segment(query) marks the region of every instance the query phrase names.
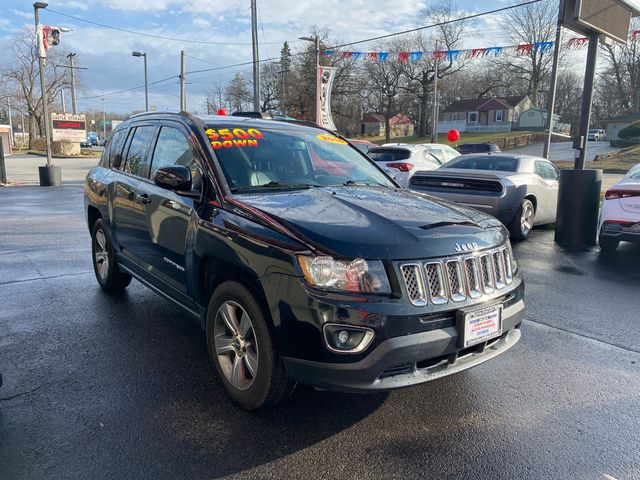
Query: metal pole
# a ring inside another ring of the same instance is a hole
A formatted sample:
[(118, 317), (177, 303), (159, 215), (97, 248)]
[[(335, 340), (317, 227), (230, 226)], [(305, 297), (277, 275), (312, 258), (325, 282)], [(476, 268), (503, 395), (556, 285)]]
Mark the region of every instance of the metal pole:
[(543, 148), (543, 157), (548, 160), (549, 156), (552, 135), (557, 86), (557, 79), (562, 33), (562, 20), (564, 17), (564, 0), (561, 0), (559, 8), (558, 19), (555, 39), (554, 54), (552, 64), (551, 81), (547, 109), (547, 117), (545, 127), (545, 138)]
[(71, 53), (66, 56), (69, 58), (71, 74), (71, 92), (72, 108), (72, 112), (75, 116), (78, 113), (77, 108), (76, 94), (75, 77), (75, 71), (73, 63), (73, 60), (76, 54), (75, 53)]
[(145, 53), (143, 54), (144, 60), (144, 69), (145, 89), (145, 111), (149, 111), (148, 91), (148, 87), (147, 66), (147, 54)]
[(5, 164), (4, 150), (3, 145), (1, 139), (0, 140), (0, 184), (6, 184), (7, 182), (7, 178)]
[(579, 170), (583, 170), (584, 168), (587, 150), (587, 144), (588, 132), (590, 125), (590, 120), (595, 73), (597, 58), (599, 37), (600, 33), (593, 33), (589, 35), (589, 42), (582, 99), (580, 120), (579, 135), (582, 139), (579, 157), (575, 159), (574, 169)]
[(251, 0), (251, 10), (252, 32), (253, 65), (253, 103), (254, 111), (259, 112), (260, 110), (260, 93), (259, 86), (260, 88), (259, 61), (258, 38), (257, 27), (257, 7), (256, 0)]
[(12, 114), (11, 110), (10, 97), (7, 97), (8, 112), (11, 140), (12, 143), (15, 147), (15, 136), (13, 128), (12, 119)]
[(181, 62), (180, 85), (180, 111), (186, 111), (186, 83), (185, 60), (185, 52), (181, 50)]
[(62, 88), (60, 91), (61, 95), (62, 113), (66, 113), (66, 107), (65, 102), (64, 91)]
[[(49, 118), (46, 95), (46, 91), (44, 69), (44, 58), (39, 55), (38, 60), (41, 92), (41, 96), (43, 116), (43, 120), (45, 127), (45, 135), (47, 166), (52, 166), (52, 161), (51, 144)], [(34, 3), (34, 13), (36, 29), (36, 33), (38, 31), (39, 21), (39, 16), (38, 7)]]
[(102, 100), (102, 109), (103, 133), (103, 140), (106, 140), (107, 135), (106, 134), (106, 121), (105, 102), (105, 98), (103, 95)]
[[(434, 83), (433, 106), (432, 118), (431, 139), (431, 143), (437, 143), (437, 139), (438, 133), (437, 134), (438, 122), (438, 70), (439, 62), (438, 57), (436, 54), (434, 69)], [(436, 42), (435, 47), (436, 52), (438, 52), (438, 42)]]
[(315, 115), (316, 119), (315, 120), (316, 124), (320, 125), (322, 124), (320, 98), (321, 87), (320, 66), (320, 43), (319, 34), (314, 37), (315, 41), (314, 46), (315, 46), (316, 74), (315, 104)]

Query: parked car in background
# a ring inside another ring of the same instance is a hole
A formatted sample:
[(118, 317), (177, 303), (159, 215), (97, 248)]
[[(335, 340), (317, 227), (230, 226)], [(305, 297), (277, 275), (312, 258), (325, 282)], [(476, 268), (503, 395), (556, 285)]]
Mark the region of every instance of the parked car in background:
[(349, 142), (361, 151), (366, 154), (368, 153), (371, 148), (375, 148), (379, 146), (369, 141), (360, 139), (348, 139)]
[(461, 155), (458, 151), (446, 145), (437, 143), (423, 143), (417, 144), (395, 143), (387, 143), (382, 146), (411, 146), (422, 147), (424, 148), (442, 162), (442, 164), (446, 163)]
[(615, 251), (621, 241), (640, 243), (640, 164), (637, 164), (617, 183), (608, 189), (603, 200), (598, 229), (599, 245), (603, 251)]
[(433, 170), (444, 164), (433, 155), (428, 152), (424, 147), (405, 144), (394, 146), (383, 146), (369, 149), (368, 156), (378, 163), (383, 169), (397, 172), (394, 178), (398, 184), (405, 188), (409, 186), (409, 181), (416, 171), (423, 170)]
[(588, 131), (588, 141), (602, 141), (606, 140), (606, 131), (601, 129), (592, 129)]
[[(201, 323), (211, 364), (230, 397), (247, 410), (271, 405), (289, 395), (297, 382), (318, 388), (348, 392), (377, 392), (419, 384), (471, 368), (502, 354), (518, 342), (524, 309), (524, 283), (505, 228), (491, 216), (400, 188), (383, 174), (376, 163), (330, 131), (306, 124), (232, 116), (195, 116), (188, 113), (151, 113), (132, 116), (114, 130), (98, 165), (87, 174), (84, 189), (84, 210), (91, 237), (91, 256), (97, 281), (106, 292), (122, 292), (134, 277)], [(115, 307), (122, 297), (111, 302), (100, 298), (101, 308)], [(126, 299), (132, 303), (140, 292), (135, 288)]]
[(501, 152), (500, 148), (496, 144), (489, 142), (483, 143), (469, 143), (463, 144), (457, 147), (457, 150), (461, 155), (480, 153), (492, 154)]
[(481, 155), (463, 155), (436, 170), (427, 172), (417, 172), (410, 181), (410, 188), (465, 205), (493, 215), (508, 227), (513, 237), (521, 240), (527, 238), (535, 225), (555, 223), (557, 202), (559, 172), (553, 164), (544, 158), (531, 156), (499, 154), (493, 155), (483, 154)]

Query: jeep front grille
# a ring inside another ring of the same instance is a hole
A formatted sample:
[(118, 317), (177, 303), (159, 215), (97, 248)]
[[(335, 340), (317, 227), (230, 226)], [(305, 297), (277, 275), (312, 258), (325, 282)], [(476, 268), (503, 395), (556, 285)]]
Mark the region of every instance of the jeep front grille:
[(400, 265), (406, 291), (410, 302), (416, 306), (423, 306), (429, 303), (436, 305), (445, 304), (449, 302), (460, 302), (470, 299), (476, 299), (503, 289), (513, 282), (514, 267), (512, 254), (509, 245), (478, 253), (421, 262), (413, 262)]

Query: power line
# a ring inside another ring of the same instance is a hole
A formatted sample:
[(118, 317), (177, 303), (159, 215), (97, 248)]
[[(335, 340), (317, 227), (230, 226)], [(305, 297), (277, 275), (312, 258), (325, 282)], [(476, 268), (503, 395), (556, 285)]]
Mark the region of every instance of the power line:
[[(492, 10), (469, 15), (424, 26), (402, 31), (370, 38), (333, 46), (325, 50), (335, 49), (347, 46), (365, 43), (373, 41), (423, 30), (443, 26), (454, 23), (497, 13), (508, 10), (513, 9), (532, 4), (538, 3), (545, 0), (529, 0), (529, 1)], [(187, 74), (192, 74), (201, 73), (235, 67), (239, 66), (252, 65), (253, 61), (244, 62), (230, 65), (216, 67), (209, 69), (204, 69), (187, 72)], [(278, 60), (280, 57), (272, 57), (259, 60), (259, 63)], [(306, 55), (308, 52), (300, 52), (291, 56), (297, 56)]]
[[(251, 43), (229, 42), (212, 42), (168, 37), (125, 29), (77, 17), (47, 8), (47, 12), (49, 12), (79, 21), (106, 28), (137, 35), (160, 39), (186, 43), (214, 45), (251, 45)], [(282, 42), (269, 42), (269, 44), (278, 44)]]
[[(81, 97), (77, 100), (84, 100), (98, 98), (105, 96), (109, 96), (127, 92), (143, 88), (146, 86), (143, 85), (120, 90), (91, 96)], [(148, 83), (148, 86), (150, 86), (165, 82), (172, 79), (178, 79), (178, 75), (174, 75), (160, 80)]]

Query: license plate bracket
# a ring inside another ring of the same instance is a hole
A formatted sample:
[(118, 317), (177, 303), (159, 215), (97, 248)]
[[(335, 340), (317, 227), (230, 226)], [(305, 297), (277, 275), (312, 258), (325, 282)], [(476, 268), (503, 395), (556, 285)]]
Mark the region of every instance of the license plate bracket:
[(467, 348), (492, 339), (502, 335), (502, 316), (503, 308), (502, 304), (492, 304), (472, 308), (459, 310), (457, 316), (457, 326), (459, 337), (459, 344), (460, 348)]

